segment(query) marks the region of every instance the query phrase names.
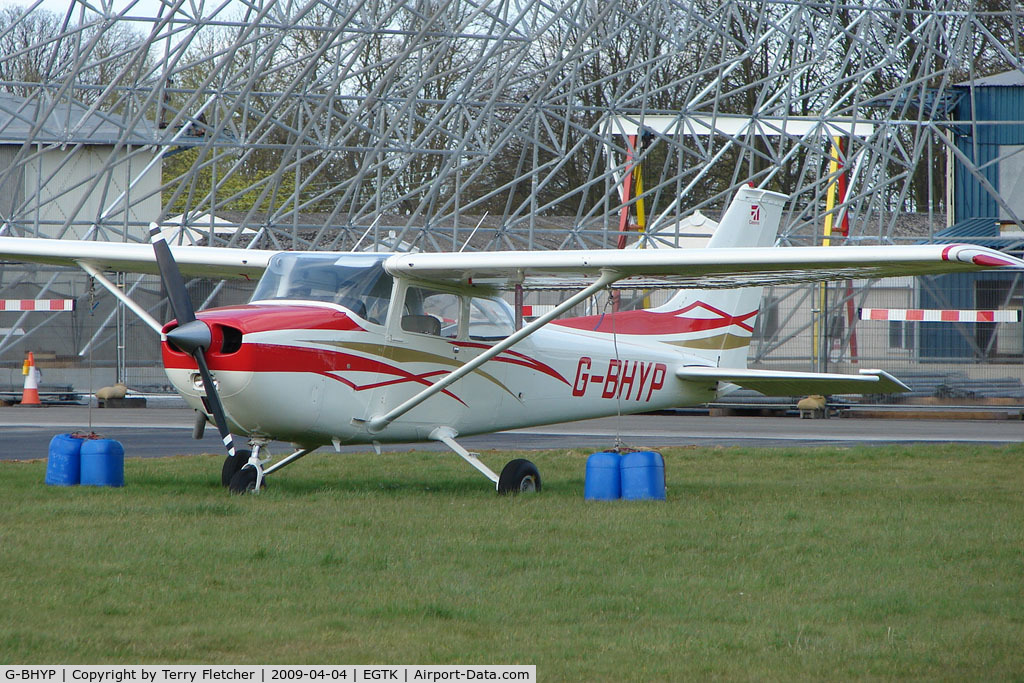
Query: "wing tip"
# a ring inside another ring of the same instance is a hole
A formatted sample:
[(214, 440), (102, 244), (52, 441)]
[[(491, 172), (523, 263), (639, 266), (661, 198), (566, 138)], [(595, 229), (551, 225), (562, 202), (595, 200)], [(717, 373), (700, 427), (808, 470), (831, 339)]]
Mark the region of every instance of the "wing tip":
[(1011, 268), (1024, 269), (1024, 260), (1017, 258), (994, 249), (978, 245), (960, 243), (948, 245), (943, 249), (941, 257), (945, 261), (956, 261), (985, 268)]

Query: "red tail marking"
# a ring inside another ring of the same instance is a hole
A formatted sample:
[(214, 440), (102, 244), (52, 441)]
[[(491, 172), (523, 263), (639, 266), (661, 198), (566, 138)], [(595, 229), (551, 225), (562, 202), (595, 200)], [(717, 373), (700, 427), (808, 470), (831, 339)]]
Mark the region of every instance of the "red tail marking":
[[(736, 325), (749, 332), (753, 333), (753, 326), (746, 322), (758, 314), (757, 310), (735, 316), (702, 302), (697, 302), (682, 309), (666, 312), (658, 312), (647, 310), (622, 312), (555, 321), (551, 324), (577, 329), (619, 334), (654, 335), (689, 333), (720, 329)], [(685, 317), (685, 314), (698, 308), (718, 316), (714, 318)]]

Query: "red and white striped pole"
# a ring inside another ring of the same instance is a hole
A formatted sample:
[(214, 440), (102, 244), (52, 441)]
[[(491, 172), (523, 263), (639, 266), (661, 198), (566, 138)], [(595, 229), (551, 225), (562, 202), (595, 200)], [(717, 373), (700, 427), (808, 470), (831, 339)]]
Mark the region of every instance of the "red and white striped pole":
[(75, 308), (75, 299), (0, 299), (0, 312), (12, 311), (17, 312), (31, 312), (35, 311), (44, 312), (54, 312), (73, 311)]
[(996, 309), (992, 310), (934, 309), (890, 309), (860, 308), (860, 319), (867, 321), (939, 322), (980, 323), (1017, 323), (1021, 321), (1021, 312), (1017, 310)]

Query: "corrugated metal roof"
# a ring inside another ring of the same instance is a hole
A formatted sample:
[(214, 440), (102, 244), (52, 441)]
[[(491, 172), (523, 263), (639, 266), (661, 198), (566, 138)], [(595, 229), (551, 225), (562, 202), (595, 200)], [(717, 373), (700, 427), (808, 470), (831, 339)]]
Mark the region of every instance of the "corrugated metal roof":
[(999, 87), (1024, 86), (1024, 73), (1020, 70), (1011, 70), (1009, 71), (955, 84), (954, 87), (960, 87), (967, 88), (972, 86), (977, 87)]
[(881, 96), (873, 98), (865, 102), (862, 106), (887, 109), (893, 108), (902, 109), (907, 106), (927, 112), (932, 116), (944, 116), (954, 109), (965, 93), (959, 90), (949, 90), (925, 89), (921, 91), (909, 92), (901, 91), (894, 95)]
[(981, 217), (965, 219), (945, 229), (934, 234), (934, 242), (938, 243), (951, 242), (975, 244), (1005, 251), (1020, 251), (1024, 246), (1024, 238), (1018, 235), (1002, 236), (998, 219)]
[(13, 144), (22, 145), (29, 137), (40, 113), (50, 112), (39, 131), (31, 139), (33, 143), (54, 144), (112, 145), (121, 142), (134, 145), (155, 144), (159, 132), (152, 122), (141, 120), (126, 134), (126, 120), (119, 115), (99, 112), (89, 113), (88, 109), (75, 102), (61, 102), (51, 109), (36, 99), (31, 100), (11, 94), (0, 93), (0, 144)]

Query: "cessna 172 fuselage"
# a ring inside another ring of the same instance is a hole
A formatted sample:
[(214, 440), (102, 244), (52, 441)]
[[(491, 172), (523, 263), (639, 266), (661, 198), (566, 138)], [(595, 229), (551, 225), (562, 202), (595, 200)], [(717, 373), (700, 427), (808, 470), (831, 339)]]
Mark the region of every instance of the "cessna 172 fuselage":
[[(249, 305), (214, 309), (197, 315), (213, 331), (206, 357), (235, 431), (313, 445), (374, 441), (403, 442), (426, 440), (441, 423), (464, 435), (524, 426), (706, 402), (716, 395), (716, 382), (670, 382), (669, 365), (706, 363), (677, 349), (658, 348), (661, 342), (642, 344), (624, 330), (615, 349), (608, 346), (605, 332), (581, 329), (577, 320), (570, 319), (551, 324), (489, 360), (487, 364), (378, 431), (371, 424), (373, 418), (488, 350), (514, 332), (514, 309), (501, 299), (455, 289), (440, 290), (394, 279), (383, 270), (386, 255), (324, 255), (312, 253), (285, 253), (274, 256)], [(175, 386), (196, 409), (203, 410), (204, 385), (191, 355), (165, 342), (162, 359)], [(673, 316), (677, 333), (704, 338), (750, 324), (708, 308)], [(696, 315), (713, 311), (714, 317)]]

